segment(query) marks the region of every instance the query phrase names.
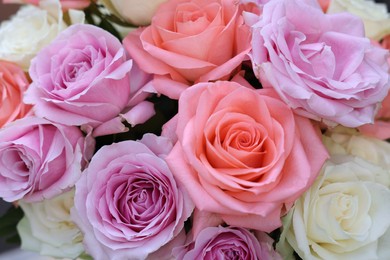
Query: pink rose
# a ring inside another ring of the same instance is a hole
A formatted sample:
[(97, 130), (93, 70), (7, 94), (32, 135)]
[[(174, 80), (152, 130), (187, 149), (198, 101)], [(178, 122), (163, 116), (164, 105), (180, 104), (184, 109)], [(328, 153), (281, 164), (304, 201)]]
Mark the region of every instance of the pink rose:
[(279, 254), (275, 252), (272, 246), (272, 239), (265, 234), (261, 234), (260, 241), (256, 238), (254, 234), (243, 228), (237, 227), (208, 227), (201, 231), (194, 241), (185, 247), (173, 249), (177, 259), (189, 260), (208, 259), (241, 259), (254, 260), (258, 259), (265, 260), (282, 260)]
[(11, 202), (22, 199), (28, 202), (34, 202), (52, 198), (71, 188), (81, 176), (81, 172), (94, 148), (93, 142), (87, 142), (82, 133), (77, 127), (54, 124), (44, 119), (33, 117), (25, 117), (9, 124), (0, 131), (0, 196), (6, 201)]
[(316, 1), (294, 0), (274, 0), (264, 5), (263, 14), (258, 22), (252, 26), (253, 31), (251, 56), (254, 71), (265, 87), (273, 87), (282, 99), (299, 114), (317, 120), (323, 120), (328, 124), (341, 124), (348, 127), (354, 127), (373, 122), (374, 114), (378, 105), (385, 97), (389, 89), (389, 79), (387, 59), (387, 51), (372, 45), (368, 38), (364, 38), (364, 29), (362, 21), (358, 18), (348, 13), (324, 14)]
[[(372, 136), (381, 139), (390, 139), (390, 95), (388, 94), (382, 102), (379, 110), (375, 117), (375, 121), (374, 124), (367, 124), (360, 127), (359, 126), (359, 130), (366, 135)], [(390, 51), (390, 34), (383, 39), (381, 43), (382, 47)], [(390, 64), (390, 57), (388, 57), (387, 63)], [(378, 42), (372, 41), (373, 44), (379, 44)]]
[(75, 222), (80, 228), (84, 234), (84, 244), (87, 252), (95, 259), (144, 259), (149, 254), (157, 250), (178, 235), (184, 226), (184, 222), (190, 215), (193, 209), (193, 204), (186, 194), (184, 189), (178, 186), (164, 159), (165, 156), (173, 146), (167, 138), (146, 134), (141, 141), (124, 141), (103, 147), (95, 153), (89, 165), (76, 185), (75, 206), (72, 216)]
[[(65, 10), (72, 9), (83, 9), (89, 6), (93, 0), (59, 0), (63, 9)], [(41, 0), (3, 0), (3, 3), (17, 3), (21, 4), (26, 3), (36, 5), (38, 6), (40, 1)]]
[(242, 11), (239, 4), (231, 0), (211, 0), (207, 1), (199, 0), (171, 0), (161, 5), (152, 19), (151, 26), (131, 32), (124, 40), (124, 46), (144, 71), (155, 74), (154, 86), (156, 91), (177, 100), (181, 92), (194, 82), (203, 82), (211, 80), (228, 79), (242, 63), (250, 48), (250, 36), (249, 29), (244, 23), (241, 15)]
[(144, 86), (149, 79), (128, 59), (120, 42), (112, 35), (106, 31), (91, 25), (80, 24), (71, 26), (65, 30), (48, 46), (41, 51), (32, 61), (30, 73), (33, 82), (26, 93), (25, 102), (35, 105), (34, 110), (36, 115), (57, 122), (68, 125), (88, 125), (95, 128), (94, 135), (103, 135), (127, 131), (121, 121), (126, 120), (133, 125), (144, 122), (154, 114), (153, 104), (144, 100), (148, 94), (144, 92)]
[(21, 68), (16, 65), (12, 63), (0, 60), (0, 91), (2, 99), (0, 105), (0, 127), (19, 118), (23, 117), (30, 111), (30, 107), (22, 102), (24, 92), (25, 92), (29, 84), (29, 83), (24, 72)]
[(287, 211), (295, 200), (309, 187), (316, 177), (320, 168), (327, 157), (327, 153), (316, 130), (308, 119), (296, 116), (288, 106), (278, 99), (272, 90), (256, 90), (242, 86), (234, 82), (217, 81), (216, 83), (199, 83), (184, 91), (180, 97), (176, 131), (178, 140), (167, 159), (168, 164), (177, 180), (185, 186), (198, 209), (217, 214), (228, 224), (270, 232), (281, 225), (280, 216)]

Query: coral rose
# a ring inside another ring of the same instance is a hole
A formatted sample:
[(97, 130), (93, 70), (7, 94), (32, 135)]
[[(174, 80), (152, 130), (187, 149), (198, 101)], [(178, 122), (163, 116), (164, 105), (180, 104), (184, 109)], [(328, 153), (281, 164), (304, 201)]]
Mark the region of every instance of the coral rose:
[(203, 82), (211, 80), (226, 79), (240, 66), (250, 49), (250, 36), (249, 29), (244, 23), (241, 14), (242, 10), (238, 2), (231, 0), (211, 0), (207, 1), (201, 0), (172, 0), (161, 4), (153, 18), (150, 26), (130, 33), (124, 40), (124, 45), (134, 59), (144, 71), (157, 75), (154, 82), (154, 86), (157, 91), (172, 98), (177, 99), (182, 91), (194, 82)]
[(0, 106), (0, 128), (6, 124), (15, 120), (16, 119), (24, 117), (30, 109), (30, 107), (22, 102), (24, 92), (25, 92), (29, 84), (29, 83), (23, 70), (15, 64), (8, 62), (4, 61), (0, 61), (0, 91), (2, 99)]
[(330, 125), (341, 124), (348, 127), (356, 127), (373, 121), (376, 110), (380, 103), (386, 96), (389, 89), (389, 79), (387, 59), (388, 51), (371, 44), (369, 39), (364, 37), (364, 27), (362, 21), (354, 15), (346, 13), (332, 14), (324, 14), (315, 1), (293, 0), (273, 0), (264, 5), (263, 13), (258, 22), (252, 26), (253, 32), (251, 57), (255, 73), (265, 87), (272, 87), (277, 91), (281, 99), (301, 115), (317, 120), (321, 120)]
[(328, 155), (317, 132), (308, 119), (295, 115), (289, 107), (280, 100), (272, 90), (254, 90), (233, 82), (218, 81), (214, 83), (199, 83), (184, 91), (180, 99), (176, 131), (178, 140), (168, 157), (167, 161), (175, 177), (185, 186), (199, 210), (218, 214), (227, 224), (267, 231), (271, 231), (281, 225), (280, 216), (286, 213), (293, 203), (313, 182)]

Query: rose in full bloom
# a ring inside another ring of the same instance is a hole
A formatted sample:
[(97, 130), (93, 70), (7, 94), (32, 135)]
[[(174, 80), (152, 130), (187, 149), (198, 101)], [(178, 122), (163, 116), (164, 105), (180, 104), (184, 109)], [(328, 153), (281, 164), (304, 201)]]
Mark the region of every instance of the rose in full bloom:
[(346, 13), (330, 14), (324, 14), (315, 1), (295, 0), (276, 0), (268, 2), (264, 7), (263, 13), (258, 22), (252, 26), (253, 32), (251, 57), (255, 73), (265, 87), (274, 88), (282, 99), (299, 114), (317, 120), (321, 120), (330, 125), (341, 124), (348, 127), (355, 127), (368, 123), (372, 123), (378, 106), (385, 97), (389, 89), (389, 79), (387, 59), (388, 51), (371, 44), (369, 39), (364, 37), (364, 27), (362, 21), (354, 15)]
[(70, 210), (73, 206), (74, 190), (72, 190), (50, 199), (46, 199), (40, 202), (28, 203), (21, 200), (19, 204), (25, 215), (16, 227), (21, 238), (21, 248), (27, 250), (39, 252), (41, 255), (50, 256), (58, 258), (63, 258), (76, 259), (84, 250), (82, 243), (82, 236), (81, 232), (71, 220), (70, 215)]
[[(390, 252), (388, 248), (388, 242), (390, 238), (390, 188), (381, 183), (381, 176), (389, 175), (389, 171), (368, 162), (358, 157), (341, 156), (334, 156), (324, 166), (321, 174), (310, 189), (296, 202), (294, 207), (284, 219), (282, 238), (276, 248), (287, 258), (289, 244), (302, 259), (332, 259), (343, 260), (354, 259), (358, 260), (375, 259), (388, 259)], [(288, 243), (287, 245), (284, 236)]]
[[(72, 9), (83, 9), (89, 6), (92, 0), (59, 0), (63, 9), (65, 10)], [(3, 3), (15, 3), (22, 4), (26, 3), (31, 4), (38, 5), (41, 3), (39, 2), (44, 2), (44, 0), (3, 0)]]
[(172, 147), (169, 139), (149, 134), (145, 134), (141, 141), (125, 141), (105, 146), (96, 152), (89, 165), (76, 185), (75, 208), (71, 215), (84, 234), (84, 243), (86, 251), (95, 259), (145, 259), (150, 253), (154, 252), (169, 242), (180, 233), (184, 225), (184, 221), (189, 217), (193, 209), (193, 205), (186, 193), (176, 182), (164, 159)]
[(107, 31), (91, 25), (80, 24), (71, 26), (62, 32), (50, 45), (45, 48), (34, 58), (29, 72), (33, 82), (26, 93), (24, 101), (34, 105), (34, 111), (37, 116), (46, 118), (53, 121), (68, 125), (87, 125), (95, 128), (94, 136), (122, 132), (127, 130), (121, 121), (126, 120), (133, 125), (144, 122), (155, 113), (153, 104), (144, 100), (148, 94), (142, 90), (149, 77), (143, 73), (128, 59), (120, 41)]
[[(59, 33), (67, 27), (67, 25), (63, 20), (63, 15), (61, 10), (61, 6), (58, 0), (47, 0), (39, 2), (41, 6), (37, 7), (29, 5), (21, 7), (19, 11), (9, 20), (3, 22), (0, 27), (0, 59), (10, 61), (15, 63), (22, 67), (25, 71), (28, 71), (31, 59), (45, 46), (49, 44)], [(79, 23), (83, 22), (84, 14), (75, 11), (70, 17), (73, 18), (71, 23)]]
[(66, 126), (52, 123), (47, 120), (34, 117), (26, 117), (8, 124), (7, 126), (0, 130), (0, 196), (6, 201), (11, 202), (22, 199), (28, 202), (34, 202), (52, 198), (71, 188), (80, 177), (83, 168), (90, 155), (94, 148), (93, 143), (86, 139), (78, 127)]
[(218, 81), (214, 83), (199, 83), (184, 91), (180, 97), (176, 131), (178, 139), (172, 151), (166, 159), (175, 177), (186, 187), (196, 206), (200, 210), (217, 214), (228, 224), (270, 232), (281, 225), (280, 216), (288, 210), (292, 204), (313, 182), (328, 155), (316, 130), (308, 119), (295, 115), (290, 108), (279, 99), (273, 90), (255, 90), (233, 82)]
[(376, 40), (381, 40), (385, 36), (390, 33), (390, 17), (388, 13), (386, 3), (377, 3), (372, 0), (331, 0), (329, 6), (326, 13), (331, 13), (348, 12), (358, 16), (363, 20), (365, 31), (366, 36), (371, 39)]
[(177, 251), (176, 259), (190, 260), (197, 259), (247, 259), (249, 260), (262, 259), (283, 260), (272, 248), (272, 240), (267, 235), (263, 234), (257, 238), (256, 236), (246, 229), (238, 227), (224, 227), (220, 226), (218, 227), (209, 227), (202, 230), (193, 242), (182, 249), (173, 249)]
[(119, 17), (132, 24), (138, 26), (151, 24), (150, 23), (153, 16), (160, 4), (168, 0), (107, 0), (102, 0), (103, 4), (112, 12)]
[(0, 60), (0, 92), (2, 97), (0, 107), (0, 127), (19, 118), (23, 117), (30, 111), (30, 107), (22, 102), (24, 93), (29, 85), (29, 82), (24, 72), (20, 67), (15, 64), (8, 62)]
[(150, 26), (131, 32), (124, 40), (125, 47), (143, 70), (156, 75), (153, 83), (154, 87), (158, 92), (177, 100), (181, 92), (194, 82), (204, 82), (212, 80), (225, 79), (229, 78), (242, 63), (250, 49), (250, 35), (248, 26), (244, 24), (240, 6), (237, 1), (229, 0), (212, 0), (208, 1), (198, 0), (171, 0), (160, 5), (153, 18)]

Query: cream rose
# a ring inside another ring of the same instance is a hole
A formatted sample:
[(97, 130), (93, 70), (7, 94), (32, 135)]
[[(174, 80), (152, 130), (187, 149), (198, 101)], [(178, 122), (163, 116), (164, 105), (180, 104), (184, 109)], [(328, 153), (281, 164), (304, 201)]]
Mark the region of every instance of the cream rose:
[(384, 241), (389, 241), (390, 213), (390, 192), (389, 188), (381, 184), (384, 175), (388, 175), (389, 171), (368, 162), (358, 157), (344, 156), (334, 156), (324, 166), (319, 177), (312, 186), (301, 198), (297, 200), (295, 206), (284, 219), (283, 232), (277, 246), (278, 250), (284, 254), (284, 259), (289, 259), (286, 255), (286, 241), (302, 259), (330, 259), (345, 260), (388, 259), (388, 246)]
[(102, 0), (102, 2), (112, 13), (126, 21), (134, 25), (146, 25), (150, 24), (152, 17), (157, 9), (161, 3), (168, 1), (166, 0)]
[(74, 190), (68, 192), (51, 199), (36, 203), (27, 203), (20, 200), (20, 205), (25, 214), (24, 218), (18, 224), (17, 229), (22, 241), (21, 248), (27, 250), (36, 251), (43, 255), (61, 258), (68, 258), (75, 259), (84, 251), (82, 243), (82, 236), (81, 232), (74, 223), (70, 220), (70, 208), (73, 207)]
[(355, 129), (341, 127), (337, 127), (330, 131), (326, 132), (323, 137), (323, 141), (327, 149), (331, 155), (350, 155), (360, 157), (372, 163), (380, 166), (386, 169), (390, 169), (390, 143), (383, 141), (379, 139), (367, 136), (361, 134)]
[(349, 12), (360, 17), (364, 23), (366, 36), (371, 39), (378, 40), (382, 38), (386, 35), (390, 33), (390, 18), (387, 9), (386, 4), (382, 3), (376, 3), (372, 0), (332, 0), (327, 10), (327, 13)]
[[(61, 31), (67, 27), (67, 25), (64, 21), (60, 3), (58, 0), (44, 0), (40, 2), (39, 7), (28, 5), (21, 7), (19, 11), (9, 20), (2, 23), (0, 27), (0, 59), (10, 61), (15, 63), (22, 67), (26, 72), (29, 68), (31, 59), (45, 46), (51, 42), (57, 35)], [(73, 10), (69, 12), (72, 23), (82, 23), (84, 18), (83, 12)]]

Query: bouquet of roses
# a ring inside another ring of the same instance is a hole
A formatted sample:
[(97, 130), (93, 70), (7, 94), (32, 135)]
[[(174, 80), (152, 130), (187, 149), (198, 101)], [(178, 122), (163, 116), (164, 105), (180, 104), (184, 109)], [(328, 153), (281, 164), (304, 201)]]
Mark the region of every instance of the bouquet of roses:
[(0, 107), (0, 197), (14, 206), (0, 219), (3, 227), (16, 226), (22, 248), (57, 258), (102, 259), (384, 259), (390, 259), (390, 162), (390, 116), (389, 75), (390, 19), (385, 6), (369, 0), (158, 0), (129, 1), (119, 0), (2, 0), (23, 4), (18, 12), (0, 26), (0, 85), (2, 96)]

